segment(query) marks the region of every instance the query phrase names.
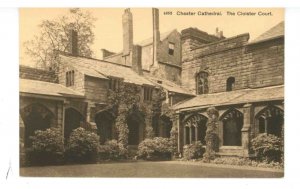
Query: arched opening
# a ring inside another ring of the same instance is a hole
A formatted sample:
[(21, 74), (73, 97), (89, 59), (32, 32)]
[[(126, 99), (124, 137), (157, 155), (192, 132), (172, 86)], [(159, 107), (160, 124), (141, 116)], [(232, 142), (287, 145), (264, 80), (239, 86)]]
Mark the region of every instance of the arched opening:
[(226, 91), (230, 91), (234, 90), (235, 82), (235, 78), (234, 77), (230, 77), (228, 78), (226, 83), (227, 83), (226, 87)]
[(169, 117), (165, 116), (161, 116), (161, 123), (162, 121), (161, 128), (161, 132), (160, 136), (166, 138), (170, 138), (171, 135), (170, 134), (172, 127), (172, 122)]
[(131, 145), (138, 145), (139, 143), (142, 139), (143, 127), (145, 123), (144, 116), (138, 109), (136, 106), (133, 106), (133, 107), (130, 112), (128, 117), (127, 118), (127, 123), (129, 131), (128, 136), (128, 144)]
[(83, 123), (84, 119), (84, 118), (80, 112), (73, 108), (67, 108), (65, 111), (64, 129), (64, 135), (65, 139), (68, 139), (72, 131), (77, 128)]
[(51, 127), (53, 124), (54, 120), (54, 116), (51, 111), (50, 111), (44, 106), (40, 104), (33, 104), (26, 107), (21, 114), (25, 128), (24, 135), (24, 145), (25, 147), (29, 147), (31, 146), (31, 142), (29, 138), (29, 137), (33, 135), (35, 130), (44, 130)]
[(194, 141), (199, 141), (203, 144), (205, 145), (206, 143), (205, 139), (207, 126), (206, 127), (207, 120), (208, 119), (204, 116), (200, 114), (196, 114), (191, 116), (185, 121), (185, 127), (184, 134), (186, 141), (185, 139), (185, 144), (190, 144), (196, 142)]
[(283, 110), (280, 109), (274, 106), (268, 106), (262, 110), (257, 114), (256, 119), (258, 119), (258, 123), (259, 133), (263, 133), (272, 134), (276, 136), (281, 137), (283, 124), (284, 120), (283, 113), (284, 115)]
[(223, 145), (226, 146), (241, 146), (241, 130), (243, 126), (243, 114), (237, 110), (235, 109), (229, 110), (231, 111), (226, 112), (221, 120), (223, 121)]
[(97, 127), (97, 133), (100, 137), (100, 144), (104, 144), (107, 140), (112, 140), (113, 138), (113, 131), (114, 127), (113, 126), (115, 122), (115, 117), (111, 112), (107, 111), (104, 111), (99, 113), (95, 116), (95, 120)]

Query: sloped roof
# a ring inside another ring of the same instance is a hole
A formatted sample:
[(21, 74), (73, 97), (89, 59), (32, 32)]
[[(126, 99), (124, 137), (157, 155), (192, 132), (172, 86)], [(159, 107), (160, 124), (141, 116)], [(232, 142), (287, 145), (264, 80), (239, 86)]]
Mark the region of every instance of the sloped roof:
[[(135, 44), (142, 46), (146, 46), (153, 43), (153, 37), (151, 37), (149, 38)], [(160, 34), (160, 39), (161, 41), (166, 39), (172, 32), (176, 31), (178, 30), (174, 29), (173, 30), (163, 33)]]
[(78, 92), (59, 84), (55, 83), (40, 81), (36, 80), (24, 79), (20, 79), (20, 92), (22, 93), (26, 93), (43, 95), (61, 97), (70, 97), (83, 98), (84, 96), (84, 94)]
[(125, 83), (133, 83), (139, 85), (153, 85), (152, 83), (132, 70), (130, 67), (110, 62), (100, 60), (81, 57), (77, 57), (64, 55), (60, 55), (60, 58), (62, 63), (66, 63), (72, 66), (85, 75), (99, 78), (106, 79), (111, 76), (114, 77), (123, 78)]
[(281, 22), (265, 32), (251, 42), (251, 43), (255, 43), (268, 40), (283, 36), (284, 36), (284, 21)]
[(280, 85), (282, 86), (275, 86), (262, 88), (252, 89), (246, 89), (227, 92), (216, 93), (199, 95), (191, 99), (177, 104), (173, 106), (173, 109), (178, 110), (184, 110), (212, 106), (217, 106), (235, 104), (245, 103), (252, 102), (268, 101), (273, 100), (279, 100), (284, 99), (284, 86)]
[[(194, 95), (186, 89), (170, 81), (164, 79), (151, 77), (152, 76), (146, 76), (147, 80), (148, 79), (156, 85), (160, 86), (168, 91), (182, 94), (193, 96), (196, 96)], [(158, 83), (159, 80), (162, 83)]]

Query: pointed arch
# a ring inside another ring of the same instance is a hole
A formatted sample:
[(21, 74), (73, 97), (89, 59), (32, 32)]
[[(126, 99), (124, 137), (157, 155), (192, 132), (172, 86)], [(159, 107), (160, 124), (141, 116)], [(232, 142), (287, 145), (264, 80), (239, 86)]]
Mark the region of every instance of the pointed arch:
[(284, 111), (281, 109), (277, 107), (272, 105), (268, 105), (260, 111), (255, 115), (256, 121), (257, 119), (256, 123), (258, 123), (258, 132), (261, 133), (273, 134), (274, 135), (280, 137), (282, 136), (282, 132), (284, 120)]
[(73, 130), (79, 127), (83, 124), (84, 120), (84, 116), (76, 109), (72, 107), (70, 107), (65, 109), (64, 129), (64, 135), (65, 139), (68, 139), (70, 135)]
[(127, 117), (127, 124), (129, 132), (128, 135), (128, 144), (131, 145), (138, 145), (143, 138), (144, 127), (145, 123), (145, 116), (143, 112), (139, 110), (139, 108), (135, 105), (134, 105), (129, 112), (128, 116)]
[(97, 133), (100, 137), (100, 144), (104, 144), (106, 141), (111, 140), (113, 139), (114, 127), (113, 128), (115, 121), (115, 116), (110, 109), (106, 109), (105, 111), (98, 111), (95, 116), (95, 121), (97, 128)]
[(243, 113), (238, 110), (234, 108), (230, 108), (230, 109), (223, 113), (223, 114), (220, 118), (220, 119), (223, 123), (223, 145), (226, 146), (241, 146), (241, 130), (243, 126)]
[(38, 103), (34, 103), (29, 105), (22, 109), (20, 113), (25, 127), (24, 130), (24, 143), (25, 147), (27, 147), (31, 146), (31, 142), (28, 138), (33, 135), (36, 130), (44, 130), (51, 127), (54, 124), (55, 118), (54, 114), (45, 106), (42, 104)]
[(208, 118), (205, 116), (201, 114), (192, 114), (192, 115), (186, 118), (183, 123), (184, 123), (184, 135), (185, 141), (184, 139), (185, 144), (190, 144), (196, 141), (200, 141), (202, 144), (206, 144), (205, 140), (206, 130), (207, 129), (206, 125)]

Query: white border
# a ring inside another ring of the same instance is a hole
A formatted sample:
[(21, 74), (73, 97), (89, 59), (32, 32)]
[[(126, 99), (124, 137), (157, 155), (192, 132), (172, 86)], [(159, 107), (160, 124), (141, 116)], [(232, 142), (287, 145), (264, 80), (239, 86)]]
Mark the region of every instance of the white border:
[[(55, 187), (74, 188), (125, 188), (129, 187), (134, 188), (204, 188), (252, 188), (295, 188), (299, 187), (299, 164), (300, 130), (298, 110), (300, 106), (300, 87), (299, 83), (300, 69), (300, 7), (300, 2), (289, 0), (253, 0), (245, 2), (244, 0), (212, 0), (204, 2), (199, 2), (195, 0), (162, 0), (155, 2), (152, 0), (137, 0), (133, 1), (119, 0), (99, 1), (68, 0), (70, 1), (30, 0), (8, 0), (0, 2), (0, 21), (1, 25), (0, 30), (0, 51), (1, 55), (0, 64), (0, 84), (1, 88), (0, 97), (0, 141), (1, 157), (0, 164), (0, 178), (1, 188), (51, 188)], [(282, 179), (154, 179), (105, 179), (99, 178), (71, 179), (59, 178), (55, 179), (37, 178), (19, 178), (18, 149), (18, 113), (18, 69), (19, 57), (18, 11), (17, 7), (115, 7), (121, 7), (225, 7), (290, 7), (286, 9), (286, 19), (285, 74), (286, 79), (285, 84), (286, 88), (285, 97), (285, 123), (286, 127), (285, 144), (286, 160), (285, 177)], [(12, 170), (7, 180), (5, 179), (7, 170), (9, 166), (9, 161), (11, 161)]]

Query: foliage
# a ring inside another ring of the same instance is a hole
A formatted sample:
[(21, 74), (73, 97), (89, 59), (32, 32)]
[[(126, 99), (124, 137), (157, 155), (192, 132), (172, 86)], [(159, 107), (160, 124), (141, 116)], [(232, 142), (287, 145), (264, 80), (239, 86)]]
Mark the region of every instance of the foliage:
[(218, 151), (218, 148), (219, 140), (217, 132), (217, 126), (218, 116), (219, 116), (218, 112), (214, 107), (210, 107), (207, 111), (208, 117), (206, 134), (205, 138), (206, 144), (206, 149), (204, 155), (204, 161), (209, 161), (214, 159), (217, 151)]
[(38, 66), (45, 69), (50, 67), (55, 70), (57, 67), (55, 60), (55, 54), (54, 50), (58, 51), (67, 52), (70, 43), (69, 38), (70, 33), (69, 33), (71, 29), (77, 31), (78, 35), (78, 45), (79, 55), (89, 57), (91, 57), (93, 53), (90, 47), (93, 43), (94, 39), (94, 34), (92, 30), (94, 27), (94, 23), (96, 19), (92, 16), (90, 12), (81, 10), (77, 8), (69, 9), (68, 14), (58, 17), (52, 20), (43, 20), (41, 24), (39, 25), (40, 31), (38, 35), (35, 35), (33, 39), (25, 42), (24, 45), (26, 52)]
[(111, 141), (107, 141), (104, 145), (100, 145), (98, 151), (98, 155), (99, 159), (104, 159), (116, 160), (120, 159), (125, 158), (127, 154), (127, 150), (123, 148), (123, 145), (117, 142), (119, 141), (116, 140), (109, 140)]
[(241, 166), (248, 166), (255, 167), (270, 168), (281, 169), (283, 168), (283, 164), (278, 162), (268, 162), (264, 161), (262, 162), (258, 162), (253, 160), (247, 159), (249, 158), (231, 157), (220, 157), (211, 161), (211, 163), (220, 164), (230, 165)]
[(174, 151), (172, 143), (168, 138), (156, 137), (152, 139), (146, 139), (139, 144), (138, 149), (138, 153), (137, 151), (138, 156), (144, 159), (149, 160), (166, 159), (170, 159), (173, 152)]
[(200, 141), (196, 141), (195, 143), (191, 144), (184, 145), (183, 150), (183, 155), (185, 159), (189, 160), (193, 159), (197, 159), (203, 156), (204, 150), (204, 149)]
[(63, 139), (61, 131), (61, 129), (56, 127), (51, 127), (51, 128), (44, 130), (46, 131), (39, 130), (35, 131), (33, 136), (29, 136), (32, 142), (32, 146), (28, 149), (27, 150), (26, 155), (27, 153), (27, 160), (30, 165), (42, 165), (57, 164), (62, 163), (63, 159), (64, 148)]
[(258, 160), (270, 162), (274, 161), (276, 162), (280, 162), (282, 159), (283, 153), (282, 148), (282, 144), (280, 138), (270, 134), (263, 133), (263, 134), (258, 135), (257, 137), (251, 140), (251, 147), (256, 154), (258, 159)]
[(83, 128), (80, 127), (74, 130), (73, 130), (70, 136), (67, 146), (67, 156), (69, 161), (72, 162), (94, 162), (97, 160), (97, 156), (99, 141), (99, 136), (93, 132), (87, 131)]

